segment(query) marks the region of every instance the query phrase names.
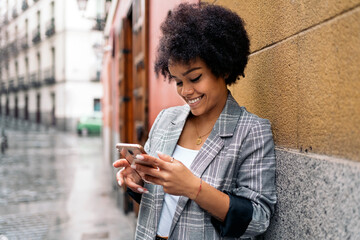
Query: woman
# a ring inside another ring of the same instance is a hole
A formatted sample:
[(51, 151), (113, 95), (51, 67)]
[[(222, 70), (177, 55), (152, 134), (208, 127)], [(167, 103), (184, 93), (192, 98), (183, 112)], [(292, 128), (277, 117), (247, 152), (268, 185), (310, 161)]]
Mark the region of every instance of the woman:
[(160, 73), (171, 81), (175, 81), (178, 94), (186, 101), (186, 105), (163, 110), (155, 120), (145, 146), (146, 154), (138, 155), (137, 158), (151, 163), (154, 167), (137, 164), (130, 166), (125, 158), (114, 162), (114, 167), (123, 168), (116, 174), (119, 185), (126, 184), (132, 197), (140, 203), (140, 208), (135, 239), (197, 239), (250, 238), (264, 232), (267, 228), (276, 201), (275, 188), (275, 161), (273, 140), (269, 121), (255, 116), (238, 105), (226, 87), (236, 82), (239, 75), (243, 76), (249, 53), (249, 41), (241, 19), (238, 15), (223, 7), (205, 4), (182, 4), (169, 14), (161, 27), (162, 31), (155, 68), (156, 73)]

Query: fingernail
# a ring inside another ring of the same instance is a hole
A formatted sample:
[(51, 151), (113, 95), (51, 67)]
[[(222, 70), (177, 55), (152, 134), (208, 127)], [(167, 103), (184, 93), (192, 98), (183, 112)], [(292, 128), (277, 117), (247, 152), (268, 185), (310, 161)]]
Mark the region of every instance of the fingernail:
[(132, 170), (133, 169), (136, 169), (136, 165), (131, 165)]
[(137, 188), (137, 189), (139, 192), (143, 192), (145, 191), (141, 188)]
[(114, 162), (113, 162), (112, 166), (113, 165), (114, 168), (115, 166), (116, 161)]
[(147, 190), (145, 190), (144, 193), (149, 193), (149, 191)]
[(157, 171), (160, 171), (160, 169), (161, 168), (157, 167)]
[(118, 182), (119, 186), (122, 186), (122, 183), (120, 179)]
[(140, 155), (136, 155), (136, 158), (140, 160), (144, 160), (144, 156)]
[(159, 155), (164, 155), (162, 152), (158, 151), (155, 152)]

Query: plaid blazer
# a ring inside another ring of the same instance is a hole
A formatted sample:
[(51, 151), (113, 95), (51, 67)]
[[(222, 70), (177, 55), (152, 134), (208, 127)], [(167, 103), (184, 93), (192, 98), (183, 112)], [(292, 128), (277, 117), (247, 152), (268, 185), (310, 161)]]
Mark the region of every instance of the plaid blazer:
[[(240, 107), (229, 92), (227, 102), (212, 131), (193, 162), (190, 168), (193, 173), (220, 191), (227, 191), (251, 200), (253, 207), (252, 220), (241, 238), (251, 238), (265, 231), (269, 224), (270, 217), (273, 212), (276, 201), (275, 176), (275, 163), (274, 146), (270, 124), (268, 120), (262, 119), (246, 111), (245, 107)], [(222, 238), (211, 223), (211, 215), (200, 208), (197, 204), (186, 197), (180, 196), (170, 230), (169, 239), (183, 240), (190, 239), (235, 239), (233, 238)], [(172, 155), (182, 131), (190, 110), (188, 105), (164, 109), (156, 119), (150, 132), (145, 147), (146, 152), (153, 156), (157, 156), (156, 151), (160, 151), (168, 155)], [(162, 186), (146, 184), (149, 193), (142, 195), (135, 238), (140, 239), (153, 240), (155, 238), (162, 208), (164, 193)]]

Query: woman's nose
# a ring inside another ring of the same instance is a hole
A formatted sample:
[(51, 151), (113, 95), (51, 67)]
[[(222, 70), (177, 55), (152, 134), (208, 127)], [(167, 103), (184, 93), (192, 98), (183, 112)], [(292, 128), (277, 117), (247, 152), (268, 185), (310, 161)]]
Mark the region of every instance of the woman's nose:
[(193, 87), (189, 84), (184, 84), (182, 90), (182, 95), (185, 96), (192, 94), (194, 91)]

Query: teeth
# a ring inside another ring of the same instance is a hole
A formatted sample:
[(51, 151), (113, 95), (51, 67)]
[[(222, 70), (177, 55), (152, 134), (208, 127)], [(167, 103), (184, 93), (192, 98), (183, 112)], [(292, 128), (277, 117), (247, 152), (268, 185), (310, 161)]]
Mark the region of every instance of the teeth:
[(192, 104), (197, 102), (202, 98), (200, 97), (197, 98), (192, 100), (188, 100), (189, 103)]

